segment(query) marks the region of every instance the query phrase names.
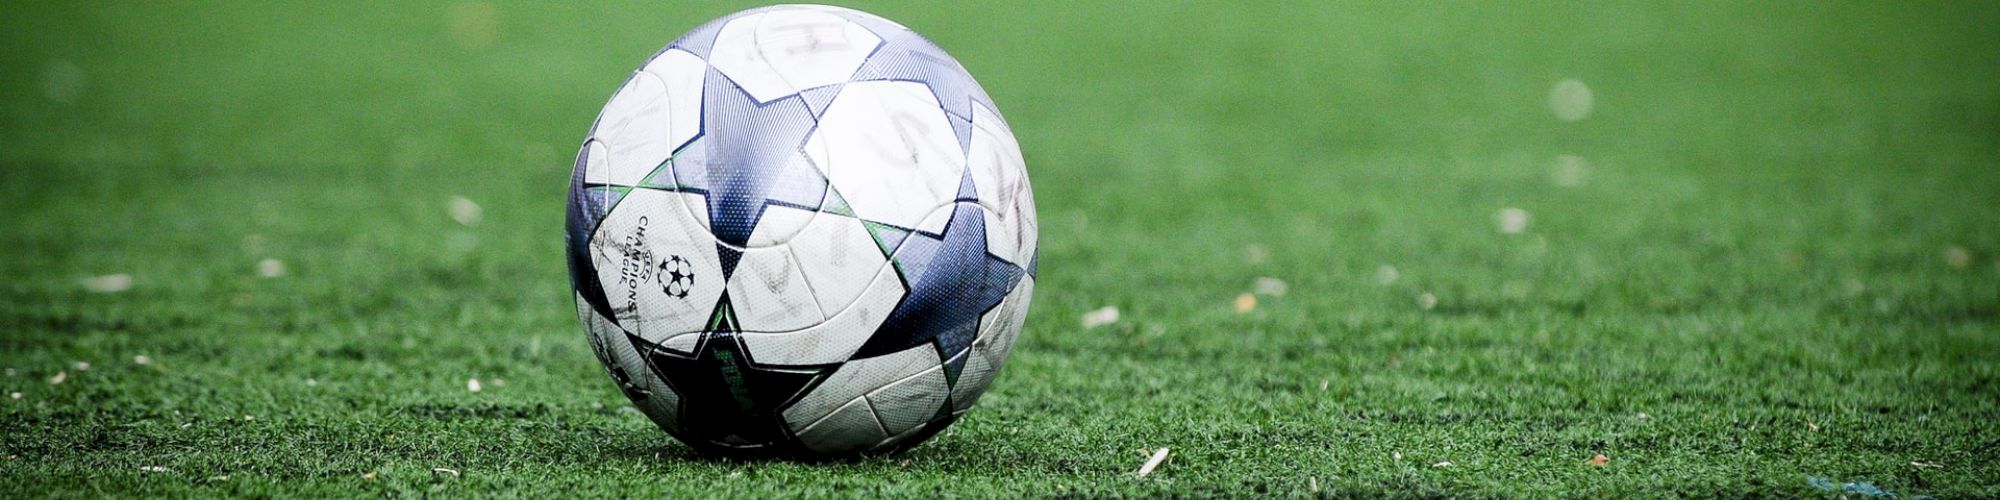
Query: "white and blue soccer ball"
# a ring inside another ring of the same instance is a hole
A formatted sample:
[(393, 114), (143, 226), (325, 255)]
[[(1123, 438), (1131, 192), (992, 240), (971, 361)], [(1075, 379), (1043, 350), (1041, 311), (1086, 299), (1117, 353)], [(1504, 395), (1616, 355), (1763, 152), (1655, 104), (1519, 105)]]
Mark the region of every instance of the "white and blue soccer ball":
[(923, 441), (966, 412), (996, 376), (1022, 327), (1037, 273), (1037, 226), (1031, 189), (1015, 138), (983, 89), (944, 51), (904, 26), (867, 13), (826, 6), (778, 6), (735, 13), (694, 29), (645, 62), (606, 104), (578, 155), (568, 194), (567, 249), (576, 304), (594, 350), (624, 393), (665, 431), (700, 450), (832, 455), (900, 449)]

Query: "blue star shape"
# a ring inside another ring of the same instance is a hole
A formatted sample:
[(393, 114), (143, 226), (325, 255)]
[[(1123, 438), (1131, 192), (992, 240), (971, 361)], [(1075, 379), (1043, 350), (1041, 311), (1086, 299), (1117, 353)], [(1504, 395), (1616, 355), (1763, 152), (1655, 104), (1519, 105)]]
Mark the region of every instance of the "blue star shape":
[(715, 235), (724, 278), (730, 277), (749, 239), (768, 206), (777, 205), (817, 211), (827, 193), (827, 179), (804, 152), (807, 139), (818, 122), (798, 95), (760, 104), (726, 76), (711, 68), (705, 80), (702, 136), (676, 156), (671, 167), (676, 182), (682, 189), (704, 192), (711, 232)]
[(983, 208), (972, 202), (970, 175), (962, 178), (960, 196), (943, 231), (935, 235), (918, 231), (905, 238), (895, 253), (894, 259), (908, 292), (898, 303), (878, 330), (851, 358), (858, 359), (889, 354), (928, 344), (935, 346), (947, 363), (948, 380), (955, 381), (964, 359), (959, 356), (976, 339), (981, 316), (997, 307), (1026, 273), (1025, 269), (988, 252)]

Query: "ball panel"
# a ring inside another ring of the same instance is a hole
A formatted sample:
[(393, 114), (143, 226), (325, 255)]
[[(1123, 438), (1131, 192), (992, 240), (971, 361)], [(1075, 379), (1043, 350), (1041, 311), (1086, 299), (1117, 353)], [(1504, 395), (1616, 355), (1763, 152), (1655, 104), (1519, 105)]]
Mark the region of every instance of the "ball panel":
[(797, 432), (797, 436), (803, 445), (812, 450), (823, 453), (841, 453), (870, 448), (888, 437), (865, 398), (856, 398), (833, 411), (824, 418), (803, 427)]
[(875, 277), (888, 263), (885, 253), (859, 219), (823, 212), (799, 233), (787, 247), (802, 268), (805, 280), (812, 290), (824, 318), (831, 319), (849, 309), (876, 281)]
[(754, 362), (761, 365), (792, 366), (839, 363), (848, 359), (866, 342), (904, 294), (903, 285), (895, 277), (893, 269), (883, 266), (869, 283), (856, 301), (824, 321), (809, 327), (792, 331), (746, 332), (738, 334)]
[(922, 371), (903, 379), (886, 385), (871, 392), (866, 396), (885, 430), (892, 435), (902, 434), (930, 420), (936, 416), (950, 390), (944, 370), (941, 364)]
[(709, 54), (709, 62), (762, 103), (795, 94), (802, 90), (846, 81), (882, 41), (866, 29), (843, 18), (819, 10), (781, 7), (736, 17), (723, 26)]
[(951, 390), (954, 411), (964, 411), (970, 408), (989, 386), (1006, 359), (1021, 329), (1034, 286), (1034, 277), (1024, 275), (1000, 306), (982, 316), (979, 338), (975, 340), (965, 354), (965, 366), (956, 384)]
[(679, 394), (660, 381), (631, 343), (624, 330), (599, 314), (585, 303), (581, 295), (577, 295), (577, 308), (594, 352), (623, 393), (637, 406), (660, 426), (666, 429), (678, 428)]
[(821, 323), (822, 319), (816, 300), (788, 249), (780, 247), (745, 250), (727, 284), (730, 300), (735, 307), (740, 326), (745, 331), (790, 331), (802, 329)]
[(606, 146), (604, 183), (625, 186), (637, 185), (667, 159), (678, 143), (673, 140), (671, 103), (664, 84), (659, 77), (647, 72), (635, 72), (607, 104), (593, 129), (592, 138)]
[(986, 209), (989, 250), (997, 256), (1024, 267), (1035, 253), (1037, 226), (1031, 189), (1016, 139), (999, 116), (983, 106), (975, 106), (971, 147), (968, 156), (968, 169), (975, 185), (980, 205)]
[(828, 179), (860, 218), (908, 228), (917, 227), (930, 212), (954, 199), (964, 168), (964, 156), (953, 131), (929, 89), (921, 83), (897, 81), (848, 83), (829, 107), (808, 144), (825, 150)]
[(823, 417), (833, 410), (872, 391), (925, 370), (939, 366), (941, 361), (934, 349), (924, 346), (882, 356), (849, 361), (842, 365), (813, 391), (782, 412), (784, 419), (794, 429), (802, 429)]
[(702, 129), (702, 111), (707, 62), (693, 54), (682, 50), (667, 50), (648, 62), (640, 71), (651, 75), (661, 82), (665, 95), (664, 102), (668, 116), (666, 141), (672, 148), (677, 149), (700, 134)]
[(654, 343), (684, 333), (702, 331), (711, 308), (724, 289), (714, 240), (685, 209), (681, 198), (699, 198), (697, 194), (634, 189), (612, 208), (590, 240), (593, 264), (618, 324)]

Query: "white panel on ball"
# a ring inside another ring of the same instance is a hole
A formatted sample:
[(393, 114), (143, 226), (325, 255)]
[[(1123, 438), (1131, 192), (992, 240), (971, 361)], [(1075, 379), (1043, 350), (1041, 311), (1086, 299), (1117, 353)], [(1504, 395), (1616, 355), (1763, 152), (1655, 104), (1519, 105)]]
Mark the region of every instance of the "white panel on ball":
[[(866, 397), (884, 428), (891, 435), (901, 434), (934, 418), (943, 404), (945, 396), (950, 390), (942, 365), (938, 365), (870, 392)], [(929, 345), (923, 345), (910, 349), (936, 352), (935, 348)]]
[(665, 426), (675, 426), (678, 415), (678, 394), (658, 379), (626, 336), (626, 332), (599, 314), (588, 305), (581, 295), (575, 295), (579, 315), (582, 319), (591, 338), (593, 349), (608, 370), (614, 369), (622, 371), (626, 378), (624, 382), (629, 383), (645, 394), (645, 398), (633, 402), (659, 424)]
[(832, 214), (821, 214), (792, 239), (789, 248), (802, 267), (806, 281), (815, 293), (823, 317), (830, 319), (848, 309), (875, 281), (875, 276), (888, 264), (885, 255), (859, 219)]
[(802, 429), (826, 416), (832, 410), (851, 401), (861, 398), (867, 393), (891, 383), (939, 366), (941, 361), (934, 348), (923, 346), (877, 357), (848, 361), (821, 383), (818, 388), (783, 412), (784, 419), (795, 429)]
[(1022, 267), (1027, 266), (1035, 251), (1036, 226), (1033, 197), (1018, 144), (1004, 120), (983, 105), (975, 105), (972, 134), (968, 156), (968, 166), (981, 206), (985, 208), (989, 252)]
[(835, 452), (859, 449), (881, 441), (888, 437), (865, 398), (856, 398), (835, 410), (822, 419), (797, 431), (800, 441), (810, 449), (825, 452)]
[(603, 144), (607, 150), (605, 179), (608, 183), (625, 186), (635, 185), (667, 159), (677, 143), (672, 141), (670, 105), (665, 85), (659, 77), (647, 72), (635, 72), (604, 108), (594, 129), (593, 138)]
[(1024, 275), (1020, 282), (1009, 293), (999, 306), (983, 315), (980, 321), (979, 336), (968, 349), (966, 362), (956, 385), (953, 389), (953, 400), (955, 411), (963, 411), (969, 408), (990, 383), (1006, 359), (1021, 329), (1034, 286), (1034, 277)]
[(676, 149), (700, 133), (702, 125), (702, 105), (707, 63), (698, 56), (683, 50), (674, 49), (665, 51), (646, 64), (640, 71), (650, 74), (659, 79), (664, 87), (666, 108), (669, 116), (666, 142)]
[(844, 82), (854, 73), (881, 42), (880, 38), (862, 27), (834, 14), (815, 10), (782, 8), (743, 16), (732, 20), (722, 27), (709, 56), (708, 62), (761, 103), (795, 94), (806, 89)]
[(752, 360), (761, 365), (822, 365), (844, 361), (860, 349), (901, 299), (905, 290), (893, 267), (883, 266), (865, 288), (860, 297), (848, 307), (817, 325), (793, 331), (761, 332), (750, 331), (739, 334)]
[(726, 287), (741, 329), (752, 332), (775, 332), (799, 330), (820, 323), (822, 319), (812, 291), (786, 248), (745, 249)]
[[(713, 236), (686, 212), (685, 205), (701, 201), (684, 201), (680, 198), (699, 198), (696, 194), (634, 189), (603, 219), (590, 241), (591, 255), (609, 305), (620, 325), (649, 341), (657, 343), (680, 334), (701, 331), (724, 287)], [(683, 297), (669, 294), (665, 274), (659, 267), (674, 257), (686, 260), (693, 275)]]
[(955, 198), (965, 166), (965, 156), (946, 117), (929, 88), (920, 83), (897, 81), (852, 82), (844, 87), (821, 119), (807, 146), (824, 149), (826, 170), (831, 183), (861, 218), (908, 228), (916, 227), (926, 215)]

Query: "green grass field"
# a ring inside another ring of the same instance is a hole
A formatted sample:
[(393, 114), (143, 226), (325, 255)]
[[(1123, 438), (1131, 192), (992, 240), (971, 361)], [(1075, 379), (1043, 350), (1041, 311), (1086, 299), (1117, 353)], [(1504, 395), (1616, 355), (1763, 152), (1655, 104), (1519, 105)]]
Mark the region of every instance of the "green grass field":
[[(1990, 2), (1608, 3), (1270, 4), (1044, 2), (857, 4), (929, 34), (978, 76), (1014, 125), (1039, 192), (1042, 267), (1033, 309), (1010, 364), (973, 414), (909, 453), (844, 462), (732, 461), (696, 456), (630, 408), (590, 353), (573, 309), (562, 254), (563, 199), (573, 153), (600, 106), (633, 67), (684, 30), (742, 6), (706, 4), (111, 2), (0, 4), (0, 497), (84, 496), (472, 494), (670, 496), (1020, 495), (1829, 496), (1859, 482), (1902, 496), (2000, 497), (2000, 82), (2000, 6)], [(1235, 303), (1262, 276), (1289, 286), (1240, 313)], [(1588, 116), (1569, 122), (1581, 100), (1551, 90), (1571, 78), (1590, 89)], [(1084, 329), (1080, 317), (1105, 305), (1120, 308), (1118, 323)], [(476, 225), (453, 220), (454, 196), (482, 207)], [(1134, 472), (1160, 446), (1172, 457), (1149, 477)]]

